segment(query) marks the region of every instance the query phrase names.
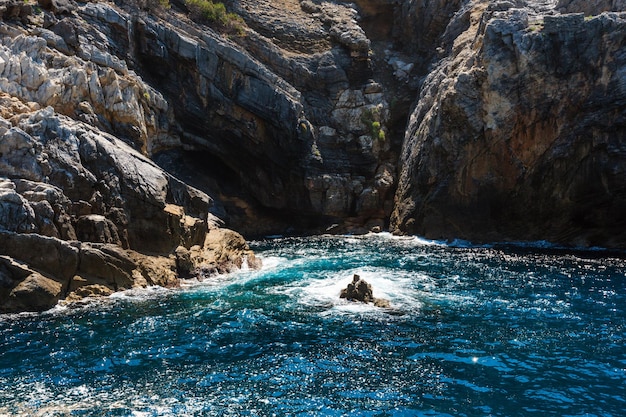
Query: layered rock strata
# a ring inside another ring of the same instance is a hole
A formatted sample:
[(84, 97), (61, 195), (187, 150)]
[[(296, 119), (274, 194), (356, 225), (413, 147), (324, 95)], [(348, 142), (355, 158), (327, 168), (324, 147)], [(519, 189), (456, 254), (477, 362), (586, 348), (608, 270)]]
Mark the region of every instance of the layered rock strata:
[(122, 141), (91, 126), (55, 113), (52, 107), (31, 111), (35, 104), (23, 105), (11, 100), (15, 112), (10, 121), (0, 117), (0, 170), (6, 177), (0, 179), (0, 255), (3, 255), (1, 272), (0, 311), (14, 311), (49, 308), (62, 298), (74, 299), (91, 294), (105, 295), (115, 291), (149, 285), (176, 286), (180, 277), (203, 276), (231, 271), (247, 261), (253, 267), (259, 265), (242, 237), (234, 232), (216, 228), (219, 221), (207, 213), (212, 202), (207, 195), (186, 185), (165, 172), (144, 156)]

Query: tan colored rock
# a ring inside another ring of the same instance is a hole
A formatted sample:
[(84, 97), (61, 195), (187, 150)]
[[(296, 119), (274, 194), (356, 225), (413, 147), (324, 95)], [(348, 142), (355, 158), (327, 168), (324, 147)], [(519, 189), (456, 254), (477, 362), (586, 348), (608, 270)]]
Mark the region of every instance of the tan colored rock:
[(116, 290), (131, 289), (133, 286), (133, 279), (132, 272), (136, 266), (133, 261), (122, 248), (114, 245), (98, 244), (87, 245), (83, 244), (80, 249), (80, 263), (76, 273), (86, 279), (105, 283), (108, 286)]
[[(191, 258), (191, 251), (183, 246), (179, 246), (175, 251), (176, 262), (176, 266), (179, 276), (183, 277), (187, 277), (191, 275), (194, 268), (194, 263)], [(195, 248), (199, 248), (196, 244)]]
[(208, 229), (206, 221), (203, 220), (196, 217), (186, 215), (184, 207), (173, 204), (166, 204), (164, 211), (168, 216), (168, 227), (175, 241), (180, 242), (184, 247), (189, 248), (195, 245), (202, 244)]
[(70, 279), (74, 276), (79, 264), (79, 253), (78, 242), (70, 242), (62, 241), (58, 239), (34, 234), (20, 234), (12, 233), (0, 230), (0, 255), (5, 255), (21, 261), (28, 265), (34, 269), (45, 272), (55, 277), (67, 285)]
[(64, 283), (31, 269), (26, 265), (5, 256), (0, 256), (0, 312), (44, 311), (56, 304), (63, 295), (64, 287)]
[(68, 294), (64, 301), (69, 303), (76, 302), (83, 300), (90, 297), (103, 297), (108, 296), (114, 293), (115, 291), (108, 287), (104, 285), (96, 284), (86, 284), (78, 287)]
[(207, 235), (203, 246), (195, 245), (188, 250), (180, 246), (176, 252), (177, 264), (184, 273), (189, 273), (194, 276), (201, 278), (217, 274), (228, 273), (240, 269), (245, 266), (252, 269), (257, 269), (261, 267), (261, 262), (250, 249), (244, 238), (238, 233), (228, 229), (211, 229)]
[(143, 279), (147, 285), (154, 285), (166, 288), (174, 288), (180, 285), (179, 277), (176, 271), (176, 261), (174, 257), (166, 256), (151, 256), (143, 255), (137, 252), (129, 251), (128, 255), (136, 263), (136, 268), (133, 272), (135, 279), (135, 283), (141, 284)]

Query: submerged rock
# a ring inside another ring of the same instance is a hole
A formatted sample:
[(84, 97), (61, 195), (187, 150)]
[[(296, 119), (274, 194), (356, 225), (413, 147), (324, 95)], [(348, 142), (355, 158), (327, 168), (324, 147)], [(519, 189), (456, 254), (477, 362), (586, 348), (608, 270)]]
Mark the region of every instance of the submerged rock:
[(350, 301), (356, 301), (366, 303), (373, 303), (375, 306), (383, 308), (389, 308), (390, 304), (388, 300), (384, 299), (376, 298), (373, 295), (372, 285), (360, 278), (359, 274), (354, 274), (352, 282), (344, 289), (340, 292), (340, 298), (344, 298)]

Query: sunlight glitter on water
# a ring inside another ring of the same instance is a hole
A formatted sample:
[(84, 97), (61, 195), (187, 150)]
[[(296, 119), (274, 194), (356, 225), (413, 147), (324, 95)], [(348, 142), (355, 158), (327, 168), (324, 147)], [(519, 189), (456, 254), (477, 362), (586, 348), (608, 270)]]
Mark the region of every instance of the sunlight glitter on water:
[[(260, 271), (249, 270), (185, 283), (180, 290), (155, 289), (135, 290), (78, 306), (63, 306), (42, 314), (0, 316), (0, 386), (10, 388), (0, 390), (0, 415), (71, 416), (228, 416), (315, 415), (468, 416), (619, 415), (626, 407), (626, 348), (626, 261), (592, 254), (528, 248), (475, 247), (389, 236), (286, 238), (251, 243), (264, 265)], [(391, 301), (391, 310), (339, 299), (339, 293), (351, 280), (356, 273), (372, 285), (375, 296)]]

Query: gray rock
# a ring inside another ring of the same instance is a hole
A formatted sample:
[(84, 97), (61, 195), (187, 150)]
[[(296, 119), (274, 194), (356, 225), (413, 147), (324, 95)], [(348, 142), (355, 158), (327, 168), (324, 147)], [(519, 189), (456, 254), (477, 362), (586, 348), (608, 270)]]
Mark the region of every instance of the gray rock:
[(13, 185), (13, 183), (6, 180), (0, 181), (0, 224), (3, 229), (10, 231), (24, 233), (32, 232), (36, 230), (35, 221), (35, 213), (33, 209), (24, 198), (17, 193), (14, 189), (8, 187), (7, 184)]
[[(626, 24), (623, 14), (605, 14), (586, 20), (581, 14), (536, 16), (540, 5), (532, 4), (522, 13), (513, 9), (491, 15), (487, 12), (456, 39), (456, 51), (432, 72), (424, 82), (421, 97), (410, 118), (402, 154), (400, 176), (390, 227), (397, 233), (415, 233), (436, 239), (458, 237), (477, 241), (542, 239), (574, 245), (623, 246), (626, 242), (623, 226), (626, 195), (620, 186), (626, 179), (622, 155), (625, 149), (622, 104), (626, 89), (622, 75), (626, 70), (626, 60), (618, 53)], [(482, 39), (479, 52), (472, 52), (474, 39)], [(470, 12), (481, 16), (480, 9)]]
[(93, 214), (78, 217), (76, 224), (76, 231), (77, 239), (84, 242), (110, 243), (122, 246), (122, 245), (116, 225), (112, 221), (101, 215)]
[[(7, 230), (34, 231), (38, 220), (50, 225), (51, 220), (59, 229), (56, 234), (50, 229), (48, 234), (55, 236), (72, 235), (64, 217), (71, 211), (69, 201), (92, 201), (91, 208), (102, 216), (77, 218), (72, 225), (76, 230), (78, 238), (82, 240), (130, 245), (131, 248), (144, 251), (168, 253), (180, 244), (188, 246), (201, 243), (207, 230), (206, 221), (210, 200), (207, 195), (187, 186), (166, 173), (149, 160), (121, 141), (84, 124), (56, 115), (50, 107), (24, 116), (17, 122), (21, 128), (13, 128), (6, 131), (2, 138), (3, 156), (0, 174), (48, 184), (30, 189), (24, 185), (21, 190), (24, 195), (40, 201), (47, 200), (53, 210), (54, 216), (42, 206), (38, 210), (43, 216), (36, 217), (28, 202), (15, 191), (3, 188), (0, 222)], [(174, 214), (167, 210), (168, 204), (180, 207)]]
[(63, 284), (56, 280), (33, 270), (24, 264), (15, 261), (5, 256), (0, 256), (0, 313), (5, 313), (29, 311), (41, 311), (46, 310), (55, 305), (61, 296), (63, 289)]

